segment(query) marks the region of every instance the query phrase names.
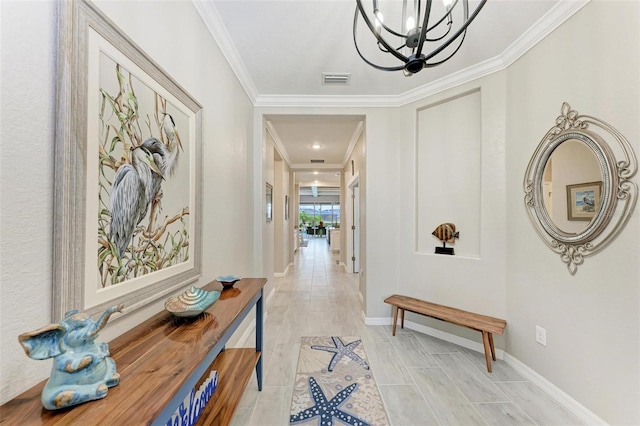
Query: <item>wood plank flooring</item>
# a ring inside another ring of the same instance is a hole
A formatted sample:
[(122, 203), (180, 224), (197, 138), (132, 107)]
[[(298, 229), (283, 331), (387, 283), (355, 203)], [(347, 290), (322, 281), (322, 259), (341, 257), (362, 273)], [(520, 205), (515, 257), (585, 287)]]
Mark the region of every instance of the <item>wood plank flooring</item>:
[(457, 425), (578, 425), (582, 422), (533, 384), (523, 378), (501, 359), (493, 363), (493, 374), (487, 373), (483, 354), (407, 329), (397, 330), (396, 337), (391, 338), (391, 326), (366, 326), (363, 320), (361, 303), (358, 291), (358, 274), (348, 274), (336, 264), (337, 255), (330, 253), (326, 238), (310, 238), (308, 247), (302, 247), (286, 277), (276, 278), (276, 292), (266, 307), (264, 358), (264, 384), (262, 392), (258, 392), (254, 374), (249, 382), (231, 423), (235, 426), (287, 426), (300, 338), (304, 335), (357, 335), (362, 339), (391, 423), (395, 426)]

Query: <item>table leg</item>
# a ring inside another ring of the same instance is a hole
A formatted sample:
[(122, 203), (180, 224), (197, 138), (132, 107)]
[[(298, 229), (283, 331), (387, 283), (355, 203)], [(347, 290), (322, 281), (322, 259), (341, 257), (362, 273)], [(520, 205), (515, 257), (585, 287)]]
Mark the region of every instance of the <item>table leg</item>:
[(492, 358), (495, 362), (496, 360), (495, 350), (494, 343), (492, 333), (488, 333), (489, 340), (491, 352)]
[(392, 336), (395, 336), (396, 332), (396, 328), (398, 312), (398, 307), (394, 305), (393, 310), (394, 314), (392, 332)]
[(256, 367), (256, 375), (257, 379), (258, 389), (260, 391), (262, 390), (262, 386), (263, 366), (262, 364), (263, 356), (263, 291), (261, 288), (260, 293), (260, 297), (256, 303), (256, 351), (262, 352), (257, 362)]
[(401, 312), (401, 328), (404, 329), (405, 310), (406, 309), (402, 309)]
[(483, 342), (484, 348), (485, 356), (487, 367), (488, 372), (491, 373), (492, 371), (491, 363), (491, 359), (490, 355), (491, 351), (489, 341), (489, 333), (485, 331), (482, 331)]

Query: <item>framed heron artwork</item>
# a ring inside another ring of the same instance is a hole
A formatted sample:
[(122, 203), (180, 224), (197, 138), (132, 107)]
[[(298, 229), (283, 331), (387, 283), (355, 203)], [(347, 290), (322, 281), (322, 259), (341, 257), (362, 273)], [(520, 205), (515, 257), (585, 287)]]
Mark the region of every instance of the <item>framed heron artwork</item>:
[(56, 142), (56, 178), (54, 246), (54, 318), (60, 319), (67, 310), (76, 309), (98, 312), (113, 304), (125, 303), (127, 312), (151, 302), (197, 279), (201, 272), (201, 106), (165, 72), (92, 4), (84, 0), (60, 2), (58, 92)]

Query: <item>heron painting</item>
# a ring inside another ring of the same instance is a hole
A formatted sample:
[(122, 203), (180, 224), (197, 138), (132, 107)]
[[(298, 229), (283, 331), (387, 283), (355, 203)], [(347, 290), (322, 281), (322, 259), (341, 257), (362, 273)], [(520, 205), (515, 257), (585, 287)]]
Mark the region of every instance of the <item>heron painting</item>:
[(184, 262), (189, 258), (189, 160), (181, 161), (187, 147), (183, 146), (179, 129), (189, 130), (188, 117), (168, 99), (146, 85), (121, 65), (106, 56), (101, 58), (99, 154), (99, 167), (98, 266), (100, 285), (104, 288)]

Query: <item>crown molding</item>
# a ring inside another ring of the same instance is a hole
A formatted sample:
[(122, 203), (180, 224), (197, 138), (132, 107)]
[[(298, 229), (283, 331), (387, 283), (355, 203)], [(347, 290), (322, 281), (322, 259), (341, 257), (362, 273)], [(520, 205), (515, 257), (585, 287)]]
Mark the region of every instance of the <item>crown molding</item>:
[(363, 121), (360, 121), (355, 128), (349, 144), (345, 153), (343, 161), (343, 167), (346, 165), (353, 152), (358, 141), (363, 131), (364, 125)]
[(560, 0), (522, 35), (509, 46), (505, 50), (502, 54), (484, 61), (476, 65), (462, 70), (443, 78), (400, 95), (395, 105), (387, 106), (402, 106), (474, 80), (505, 69), (526, 53), (558, 27), (592, 0)]
[(527, 30), (524, 34), (512, 43), (500, 56), (505, 67), (509, 66), (545, 38), (552, 32), (581, 9), (588, 4), (591, 0), (561, 0)]
[(270, 121), (266, 121), (266, 127), (265, 125), (267, 131), (271, 136), (278, 151), (288, 166), (292, 165), (291, 164), (290, 158), (277, 132)]
[(258, 97), (258, 91), (245, 65), (230, 36), (222, 19), (212, 1), (193, 0), (196, 9), (199, 13), (205, 25), (217, 43), (220, 49), (252, 103), (255, 105)]
[(502, 54), (478, 64), (399, 95), (374, 96), (364, 95), (359, 96), (289, 95), (267, 95), (259, 94), (244, 64), (231, 39), (221, 18), (212, 2), (193, 0), (207, 27), (217, 42), (226, 58), (255, 107), (315, 107), (356, 108), (399, 107), (505, 69), (537, 44), (592, 0), (561, 0), (515, 41)]
[(341, 170), (344, 168), (344, 164), (333, 163), (294, 163), (290, 165), (292, 170), (299, 171), (310, 171), (317, 170), (328, 171)]
[(395, 106), (398, 97), (394, 95), (380, 96), (365, 95), (347, 96), (325, 95), (259, 95), (254, 105), (256, 107), (333, 107), (337, 108), (344, 107), (368, 107), (366, 108)]

